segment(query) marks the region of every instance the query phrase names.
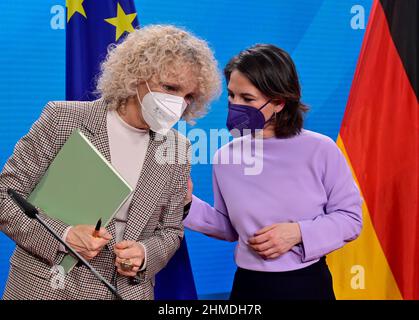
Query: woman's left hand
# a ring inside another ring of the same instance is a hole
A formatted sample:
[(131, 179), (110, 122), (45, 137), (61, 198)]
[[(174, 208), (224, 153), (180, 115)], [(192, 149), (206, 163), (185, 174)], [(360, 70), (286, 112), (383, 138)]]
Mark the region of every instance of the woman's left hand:
[[(125, 241), (120, 242), (115, 245), (114, 250), (116, 257), (115, 261), (115, 265), (119, 274), (130, 277), (133, 277), (137, 275), (137, 273), (144, 262), (145, 254), (143, 246), (135, 241), (123, 240)], [(128, 261), (132, 266), (131, 270), (125, 270), (122, 268), (122, 264)]]
[(256, 232), (255, 235), (248, 240), (249, 246), (259, 254), (263, 259), (274, 259), (287, 252), (294, 246), (302, 242), (301, 232), (298, 223), (278, 223), (266, 227)]

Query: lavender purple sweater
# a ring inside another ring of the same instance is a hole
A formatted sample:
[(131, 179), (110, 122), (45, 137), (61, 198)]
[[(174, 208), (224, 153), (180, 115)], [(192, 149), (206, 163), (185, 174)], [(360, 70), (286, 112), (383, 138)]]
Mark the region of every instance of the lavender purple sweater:
[[(326, 136), (307, 130), (302, 130), (301, 134), (287, 139), (268, 138), (259, 140), (263, 145), (263, 153), (252, 154), (263, 165), (259, 174), (245, 174), (245, 167), (249, 168), (249, 158), (243, 158), (249, 150), (255, 150), (255, 139), (248, 136), (236, 139), (219, 149), (215, 155), (213, 167), (213, 183), (214, 207), (194, 196), (188, 216), (184, 221), (185, 227), (226, 241), (238, 241), (235, 251), (235, 260), (237, 265), (242, 268), (259, 271), (285, 271), (299, 269), (314, 263), (321, 257), (341, 247), (358, 236), (362, 227), (362, 198), (352, 176), (346, 160), (334, 141)], [(302, 235), (302, 243), (294, 247), (290, 251), (275, 259), (264, 260), (248, 246), (247, 241), (257, 231), (264, 227), (281, 222), (298, 222)], [(242, 156), (241, 161), (234, 164), (231, 160), (237, 155)], [(221, 163), (223, 159), (230, 159), (230, 164)], [(245, 143), (253, 147), (246, 151)]]

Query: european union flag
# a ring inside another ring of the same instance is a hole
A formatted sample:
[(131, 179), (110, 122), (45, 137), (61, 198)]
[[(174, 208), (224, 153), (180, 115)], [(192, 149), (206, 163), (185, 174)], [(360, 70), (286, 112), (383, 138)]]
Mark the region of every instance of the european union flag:
[[(108, 46), (113, 43), (119, 43), (127, 33), (134, 31), (138, 26), (137, 14), (132, 0), (66, 0), (67, 14), (66, 43), (66, 100), (93, 100), (97, 98), (94, 94), (97, 76), (100, 70), (100, 64), (106, 56)], [(155, 300), (170, 299), (197, 299), (196, 291), (190, 263), (185, 238), (179, 250), (168, 264), (156, 277)]]
[(132, 32), (138, 25), (137, 14), (132, 0), (103, 0), (99, 1), (95, 0), (66, 0), (67, 14), (66, 45), (66, 96), (67, 100), (93, 100), (96, 98), (93, 94), (95, 87), (95, 77), (98, 75), (101, 61), (106, 57), (108, 46), (113, 43), (117, 43), (122, 40), (125, 33)]

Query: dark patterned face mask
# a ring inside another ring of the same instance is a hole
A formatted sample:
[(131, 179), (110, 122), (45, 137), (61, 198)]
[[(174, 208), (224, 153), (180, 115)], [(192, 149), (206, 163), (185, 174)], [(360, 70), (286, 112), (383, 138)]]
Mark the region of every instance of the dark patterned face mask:
[(264, 105), (259, 108), (255, 108), (250, 106), (245, 105), (233, 104), (229, 103), (227, 121), (226, 125), (229, 131), (235, 129), (239, 131), (242, 136), (243, 134), (243, 130), (248, 129), (249, 133), (254, 132), (259, 129), (263, 129), (265, 125), (270, 119), (266, 121), (264, 116), (261, 110), (272, 100), (268, 100)]

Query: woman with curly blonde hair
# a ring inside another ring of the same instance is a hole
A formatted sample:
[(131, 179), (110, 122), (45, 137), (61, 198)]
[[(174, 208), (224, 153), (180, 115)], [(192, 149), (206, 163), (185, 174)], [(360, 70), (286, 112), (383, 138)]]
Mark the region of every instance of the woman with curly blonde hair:
[(215, 59), (206, 42), (195, 37), (183, 30), (170, 26), (155, 25), (146, 27), (129, 34), (126, 40), (112, 49), (102, 65), (102, 73), (98, 81), (98, 91), (113, 109), (119, 109), (125, 114), (125, 108), (131, 105), (136, 106), (136, 92), (137, 88), (141, 98), (148, 92), (147, 83), (154, 90), (170, 93), (184, 97), (187, 104), (182, 116), (186, 120), (190, 122), (206, 113), (209, 102), (220, 93), (220, 77)]
[[(98, 237), (93, 237), (94, 225), (70, 225), (43, 215), (44, 221), (70, 245), (92, 264), (101, 274), (117, 288), (121, 296), (126, 299), (154, 299), (154, 277), (168, 262), (179, 247), (183, 236), (183, 200), (186, 194), (190, 165), (186, 159), (189, 142), (172, 128), (181, 117), (190, 122), (206, 113), (211, 100), (219, 94), (220, 80), (216, 62), (206, 42), (186, 31), (173, 26), (154, 25), (135, 30), (119, 44), (111, 48), (102, 66), (97, 85), (98, 100), (90, 102), (49, 102), (32, 128), (17, 144), (15, 149), (0, 175), (0, 230), (6, 233), (18, 246), (11, 260), (11, 267), (3, 299), (113, 299), (112, 294), (92, 276), (89, 270), (77, 265), (65, 278), (65, 288), (55, 290), (50, 284), (50, 267), (61, 262), (65, 249), (34, 221), (27, 218), (7, 195), (7, 187), (17, 190), (26, 198), (39, 181), (58, 152), (73, 131), (78, 128), (134, 189), (132, 196), (124, 203), (108, 226), (100, 230)], [(168, 162), (161, 161), (160, 147), (164, 144), (177, 150), (175, 161)]]

